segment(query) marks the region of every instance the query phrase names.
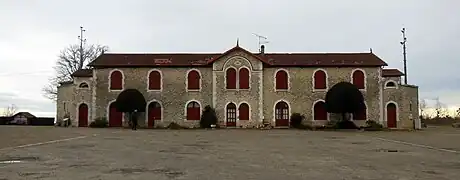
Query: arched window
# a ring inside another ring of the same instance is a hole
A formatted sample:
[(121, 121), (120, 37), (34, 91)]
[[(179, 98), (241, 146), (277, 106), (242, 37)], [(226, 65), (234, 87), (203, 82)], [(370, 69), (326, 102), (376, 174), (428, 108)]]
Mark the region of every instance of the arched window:
[(249, 74), (249, 70), (246, 68), (241, 68), (239, 71), (239, 89), (249, 89), (250, 78)]
[(150, 72), (148, 76), (149, 81), (148, 82), (148, 89), (151, 90), (161, 90), (162, 80), (161, 73), (159, 72), (160, 71), (154, 70)]
[(188, 72), (187, 79), (187, 89), (190, 90), (199, 90), (200, 88), (200, 77), (201, 79), (199, 72), (195, 70), (192, 70)]
[(201, 115), (200, 106), (198, 102), (194, 101), (187, 103), (187, 108), (186, 112), (187, 120), (200, 120)]
[(121, 71), (115, 70), (110, 75), (110, 90), (122, 90), (123, 88), (123, 75)]
[(326, 73), (322, 70), (317, 70), (314, 74), (314, 89), (326, 89), (327, 87), (327, 77)]
[(385, 87), (390, 88), (395, 88), (396, 87), (396, 83), (392, 81), (388, 81), (385, 85)]
[(249, 120), (250, 113), (249, 110), (249, 105), (245, 103), (241, 103), (243, 104), (240, 104), (238, 111), (239, 109), (239, 120)]
[(79, 84), (79, 88), (89, 88), (89, 85), (85, 82), (83, 82)]
[(280, 70), (276, 72), (275, 79), (275, 86), (277, 90), (287, 90), (288, 88), (289, 79), (288, 76), (287, 72), (283, 70)]
[(327, 120), (327, 112), (325, 106), (325, 102), (323, 101), (319, 101), (314, 104), (314, 108), (313, 112), (314, 114), (314, 118), (312, 119), (317, 120)]
[(228, 70), (227, 68), (226, 75), (226, 88), (229, 89), (236, 89), (236, 76), (237, 76), (235, 68), (229, 68)]
[(365, 89), (365, 76), (363, 72), (364, 71), (359, 70), (355, 70), (352, 75), (353, 80), (352, 80), (354, 85), (359, 89)]

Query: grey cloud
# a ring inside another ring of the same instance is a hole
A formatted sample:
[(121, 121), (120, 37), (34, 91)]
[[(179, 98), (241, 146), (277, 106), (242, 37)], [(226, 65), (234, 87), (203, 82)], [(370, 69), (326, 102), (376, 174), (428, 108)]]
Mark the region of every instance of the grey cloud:
[(13, 104), (17, 107), (19, 111), (25, 110), (29, 111), (33, 114), (38, 113), (47, 113), (49, 114), (55, 112), (55, 104), (50, 101), (36, 100), (28, 98), (21, 97), (20, 95), (14, 93), (10, 93), (0, 92), (0, 108), (5, 108)]

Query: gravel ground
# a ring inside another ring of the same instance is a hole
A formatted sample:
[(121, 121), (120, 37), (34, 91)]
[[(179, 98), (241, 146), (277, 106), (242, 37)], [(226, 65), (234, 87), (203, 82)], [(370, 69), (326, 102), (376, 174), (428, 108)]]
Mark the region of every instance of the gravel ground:
[(229, 179), (291, 180), (301, 179), (324, 180), (352, 179), (415, 180), (435, 179), (440, 180), (458, 180), (460, 176), (460, 131), (449, 128), (434, 128), (418, 132), (328, 132), (289, 130), (145, 130), (132, 131), (127, 129), (106, 129), (0, 126), (0, 179), (79, 179), (83, 180), (96, 179), (153, 179), (157, 180), (170, 179), (222, 180)]

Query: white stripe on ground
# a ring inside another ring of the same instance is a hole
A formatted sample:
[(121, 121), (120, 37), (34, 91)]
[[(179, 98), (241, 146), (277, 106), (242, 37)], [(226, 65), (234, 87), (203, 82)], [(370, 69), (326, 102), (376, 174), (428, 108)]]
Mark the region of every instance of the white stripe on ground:
[(408, 145), (418, 147), (430, 149), (440, 151), (453, 153), (457, 153), (460, 154), (460, 151), (451, 150), (449, 149), (439, 148), (431, 146), (419, 144), (411, 143), (402, 141), (394, 140), (383, 138), (376, 138), (376, 139), (384, 141), (396, 143)]
[(15, 149), (22, 148), (30, 147), (35, 146), (50, 144), (61, 142), (69, 141), (79, 139), (85, 138), (88, 136), (79, 136), (77, 137), (62, 139), (55, 140), (43, 142), (38, 143), (28, 144), (18, 146), (2, 148), (1, 147), (0, 151), (5, 150)]

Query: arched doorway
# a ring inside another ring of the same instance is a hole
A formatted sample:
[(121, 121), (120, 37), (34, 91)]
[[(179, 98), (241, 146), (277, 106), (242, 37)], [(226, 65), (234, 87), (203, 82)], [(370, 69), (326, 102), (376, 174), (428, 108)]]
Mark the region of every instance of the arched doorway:
[(154, 127), (155, 121), (157, 120), (161, 120), (162, 118), (162, 108), (160, 103), (155, 101), (154, 101), (150, 103), (148, 107), (148, 127)]
[(122, 125), (123, 113), (118, 111), (115, 104), (117, 103), (113, 102), (109, 104), (109, 127), (122, 127)]
[(283, 101), (279, 101), (275, 106), (275, 126), (289, 126), (289, 107), (287, 103)]
[(78, 112), (78, 127), (87, 127), (88, 125), (88, 106), (84, 103), (83, 103), (79, 105)]
[(231, 103), (227, 105), (226, 110), (226, 126), (229, 127), (236, 127), (236, 105), (233, 103)]
[(326, 110), (325, 103), (324, 101), (319, 101), (314, 104), (313, 116), (313, 120), (326, 120), (326, 121), (328, 120), (327, 115), (328, 115)]
[(390, 128), (396, 128), (397, 126), (397, 107), (395, 103), (388, 103), (386, 108), (387, 112), (386, 117), (387, 115), (387, 127)]

